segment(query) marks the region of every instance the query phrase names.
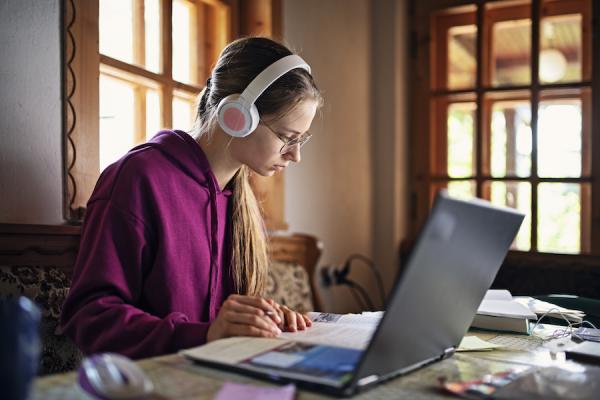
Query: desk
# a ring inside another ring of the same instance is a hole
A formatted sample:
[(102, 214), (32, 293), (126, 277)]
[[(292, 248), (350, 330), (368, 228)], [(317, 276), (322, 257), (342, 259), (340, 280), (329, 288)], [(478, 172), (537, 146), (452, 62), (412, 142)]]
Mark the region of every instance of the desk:
[[(559, 349), (564, 340), (556, 340), (547, 345), (541, 345), (541, 341), (534, 337), (518, 335), (476, 332), (468, 332), (476, 335), (485, 340), (506, 344), (506, 349), (487, 352), (457, 353), (451, 357), (385, 383), (354, 397), (354, 399), (387, 399), (391, 398), (434, 399), (457, 398), (438, 390), (438, 377), (445, 377), (449, 380), (469, 380), (478, 378), (487, 373), (494, 373), (512, 368), (525, 369), (529, 366), (543, 366), (564, 362), (559, 353), (557, 358), (549, 351)], [(156, 394), (152, 399), (212, 399), (225, 381), (270, 385), (266, 382), (235, 374), (196, 365), (176, 354), (140, 360), (139, 365), (145, 370), (154, 383)], [(72, 372), (38, 378), (34, 383), (30, 399), (50, 399), (65, 400), (86, 398), (75, 389), (76, 374)], [(297, 400), (326, 399), (330, 397), (303, 390), (298, 390)]]

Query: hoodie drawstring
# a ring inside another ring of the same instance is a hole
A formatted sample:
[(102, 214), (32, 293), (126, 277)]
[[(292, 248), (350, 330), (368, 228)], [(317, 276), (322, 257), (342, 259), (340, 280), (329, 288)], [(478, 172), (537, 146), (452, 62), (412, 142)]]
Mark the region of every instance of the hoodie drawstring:
[(218, 255), (218, 225), (217, 202), (215, 183), (213, 179), (209, 179), (209, 185), (208, 185), (210, 196), (211, 220), (211, 247), (210, 278), (209, 283), (210, 287), (209, 296), (209, 320), (214, 321), (217, 308), (215, 304), (216, 300), (215, 298), (217, 279), (216, 275), (217, 271)]

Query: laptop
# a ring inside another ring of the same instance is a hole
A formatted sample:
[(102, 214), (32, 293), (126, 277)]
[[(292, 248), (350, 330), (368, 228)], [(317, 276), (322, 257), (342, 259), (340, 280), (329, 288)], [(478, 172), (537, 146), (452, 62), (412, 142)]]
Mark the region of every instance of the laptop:
[(475, 199), (466, 201), (452, 198), (442, 190), (437, 196), (430, 215), (417, 240), (408, 261), (393, 290), (384, 314), (364, 350), (289, 340), (241, 337), (224, 339), (182, 352), (184, 356), (198, 363), (274, 381), (295, 383), (307, 389), (339, 396), (351, 396), (374, 385), (451, 356), (467, 331), (487, 290), (491, 285), (522, 222), (524, 215), (512, 209), (495, 207), (485, 200)]

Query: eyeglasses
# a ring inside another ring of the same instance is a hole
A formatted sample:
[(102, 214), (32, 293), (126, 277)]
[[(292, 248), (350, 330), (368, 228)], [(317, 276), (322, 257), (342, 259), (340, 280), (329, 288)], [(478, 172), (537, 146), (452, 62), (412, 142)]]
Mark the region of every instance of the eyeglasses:
[(262, 120), (261, 119), (260, 123), (267, 127), (269, 131), (273, 133), (283, 144), (280, 150), (280, 154), (284, 154), (292, 147), (296, 145), (300, 148), (309, 141), (312, 136), (311, 132), (307, 132), (292, 139), (282, 134), (277, 132)]

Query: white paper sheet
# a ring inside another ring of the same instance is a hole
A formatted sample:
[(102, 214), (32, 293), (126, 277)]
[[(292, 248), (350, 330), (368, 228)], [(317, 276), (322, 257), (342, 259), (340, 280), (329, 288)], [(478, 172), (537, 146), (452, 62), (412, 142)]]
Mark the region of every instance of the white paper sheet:
[(366, 348), (384, 312), (371, 312), (360, 314), (344, 314), (346, 315), (327, 313), (309, 313), (309, 317), (314, 321), (313, 326), (303, 331), (282, 333), (279, 337), (291, 340), (328, 345), (332, 345), (362, 350)]
[(210, 342), (201, 346), (181, 351), (182, 354), (191, 358), (218, 362), (228, 364), (234, 364), (258, 354), (283, 345), (284, 341), (277, 339), (242, 337), (233, 337)]

